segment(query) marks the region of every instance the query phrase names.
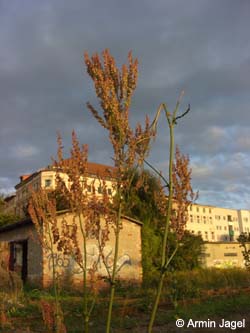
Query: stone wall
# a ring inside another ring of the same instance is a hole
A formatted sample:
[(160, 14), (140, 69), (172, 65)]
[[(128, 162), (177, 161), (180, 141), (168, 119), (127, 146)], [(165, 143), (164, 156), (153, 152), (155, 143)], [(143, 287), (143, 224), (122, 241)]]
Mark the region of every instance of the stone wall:
[(13, 242), (17, 242), (27, 240), (28, 247), (27, 264), (27, 281), (36, 284), (41, 283), (42, 279), (42, 252), (41, 247), (36, 235), (34, 226), (31, 224), (20, 226), (14, 229), (8, 230), (3, 231), (5, 232), (0, 232), (0, 242), (6, 242), (10, 243)]
[(224, 243), (205, 243), (204, 247), (205, 251), (204, 256), (204, 266), (209, 267), (227, 268), (234, 267), (240, 267), (244, 268), (244, 259), (242, 253), (242, 248), (241, 248), (239, 243), (235, 242), (231, 242), (231, 243), (226, 242)]
[[(118, 259), (118, 277), (122, 280), (139, 283), (142, 281), (141, 246), (141, 225), (133, 220), (127, 218), (123, 218), (123, 226), (120, 233), (120, 239)], [(114, 232), (112, 228), (110, 230), (109, 240), (106, 244), (104, 251), (104, 255), (106, 266), (99, 254), (98, 245), (95, 239), (87, 239), (87, 266), (89, 269), (93, 267), (93, 263), (97, 263), (96, 277), (100, 278), (100, 282), (103, 281), (103, 277), (108, 277), (107, 267), (111, 273), (113, 264), (114, 252)], [(57, 271), (60, 274), (61, 278), (67, 282), (67, 284), (81, 284), (83, 280), (83, 275), (79, 266), (75, 261), (72, 256), (63, 254), (55, 249), (54, 257)], [(51, 283), (52, 275), (52, 266), (53, 262), (51, 253), (44, 253), (43, 272), (44, 270), (43, 283), (45, 287)], [(58, 218), (60, 225), (60, 220), (66, 219), (68, 223), (72, 223), (72, 214), (67, 213)], [(79, 230), (78, 239), (80, 244), (84, 244)]]
[[(27, 240), (28, 245), (27, 252), (27, 281), (47, 287), (52, 283), (52, 276), (53, 258), (51, 252), (46, 252), (41, 246), (38, 240), (34, 225), (30, 224), (20, 224), (15, 227), (0, 232), (0, 242), (21, 242)], [(120, 232), (120, 238), (118, 260), (118, 269), (117, 276), (122, 280), (129, 282), (135, 282), (140, 283), (142, 280), (142, 266), (141, 261), (142, 257), (141, 250), (141, 224), (130, 218), (123, 218), (122, 228)], [(110, 234), (103, 253), (106, 266), (99, 252), (97, 240), (89, 238), (87, 241), (87, 265), (88, 269), (92, 268), (94, 263), (97, 263), (97, 268), (96, 275), (102, 282), (104, 277), (108, 277), (107, 269), (112, 272), (114, 253), (115, 240), (113, 228), (110, 228)], [(80, 268), (71, 255), (65, 255), (57, 250), (55, 245), (53, 252), (56, 268), (56, 272), (68, 286), (73, 285), (81, 284), (83, 280), (83, 275)], [(58, 225), (61, 225), (62, 219), (66, 219), (69, 224), (73, 222), (73, 215), (70, 213), (65, 213), (58, 216)], [(82, 244), (82, 254), (83, 252), (83, 240), (79, 230), (78, 237), (79, 244)], [(18, 271), (15, 266), (15, 270)]]

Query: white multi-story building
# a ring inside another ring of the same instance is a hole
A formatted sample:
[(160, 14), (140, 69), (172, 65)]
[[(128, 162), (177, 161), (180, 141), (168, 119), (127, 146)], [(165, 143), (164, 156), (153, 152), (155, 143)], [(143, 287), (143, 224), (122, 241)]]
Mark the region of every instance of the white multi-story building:
[[(24, 217), (27, 211), (27, 208), (31, 194), (31, 190), (35, 191), (41, 188), (52, 190), (56, 188), (56, 171), (51, 167), (47, 167), (39, 170), (33, 173), (28, 175), (24, 175), (20, 176), (20, 181), (15, 187), (16, 191), (16, 195), (11, 198), (6, 200), (6, 210), (15, 214), (20, 217)], [(87, 191), (91, 192), (94, 186), (97, 194), (102, 195), (102, 183), (105, 179), (105, 186), (107, 189), (108, 195), (112, 196), (114, 192), (113, 189), (115, 168), (113, 167), (101, 164), (87, 162), (87, 176)], [(64, 180), (66, 185), (69, 185), (68, 176), (64, 173), (60, 173), (60, 177)]]
[(204, 241), (215, 242), (225, 242), (236, 241), (239, 235), (243, 232), (250, 233), (250, 210), (239, 210), (198, 204), (194, 204), (189, 207), (189, 217), (186, 229), (190, 231), (194, 234), (201, 235)]
[[(241, 233), (250, 233), (250, 210), (239, 210), (199, 204), (194, 204), (189, 207), (188, 213), (189, 217), (186, 227), (191, 233), (202, 236), (203, 240), (209, 242), (229, 242), (236, 241), (238, 237)], [(30, 196), (31, 189), (35, 190), (42, 188), (52, 190), (56, 188), (56, 171), (51, 167), (47, 167), (39, 170), (29, 175), (21, 175), (19, 183), (15, 186), (16, 190), (16, 194), (6, 199), (6, 212), (15, 214), (21, 217), (25, 215)], [(101, 195), (102, 191), (101, 180), (105, 180), (105, 185), (110, 196), (114, 195), (115, 173), (115, 168), (107, 165), (92, 163), (87, 163), (87, 183), (89, 183), (87, 191), (90, 192), (92, 187), (89, 185), (94, 183), (96, 193)], [(68, 175), (61, 173), (60, 176), (65, 180), (66, 186), (68, 183)]]

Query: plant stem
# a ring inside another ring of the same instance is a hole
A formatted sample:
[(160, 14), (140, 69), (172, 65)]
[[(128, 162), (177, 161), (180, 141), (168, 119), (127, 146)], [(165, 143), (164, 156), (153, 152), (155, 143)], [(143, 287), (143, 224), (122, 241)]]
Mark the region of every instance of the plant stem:
[(83, 305), (84, 325), (84, 332), (87, 333), (89, 332), (89, 324), (88, 305), (87, 285), (87, 255), (86, 236), (84, 230), (82, 221), (81, 216), (81, 214), (79, 214), (79, 220), (80, 228), (83, 239), (83, 257), (84, 255), (83, 262), (83, 291), (84, 295), (83, 301)]
[[(115, 240), (115, 249), (113, 266), (111, 279), (110, 283), (111, 283), (110, 297), (109, 304), (107, 319), (106, 328), (106, 333), (110, 333), (110, 329), (111, 321), (113, 304), (114, 300), (115, 290), (115, 284), (117, 268), (117, 264), (119, 247), (120, 226), (121, 220), (121, 199), (119, 202), (118, 214), (116, 223)], [(119, 195), (120, 197), (120, 192)]]
[(48, 233), (49, 235), (50, 245), (52, 260), (52, 271), (53, 287), (55, 300), (55, 304), (56, 308), (55, 311), (55, 327), (53, 328), (55, 332), (59, 332), (60, 328), (59, 327), (59, 304), (58, 293), (58, 289), (56, 277), (55, 259), (55, 255), (53, 249), (53, 243), (50, 226), (49, 227)]
[(173, 166), (174, 144), (174, 124), (170, 118), (171, 117), (166, 114), (170, 131), (170, 139), (169, 162), (169, 183), (168, 181), (169, 195), (167, 209), (167, 213), (166, 218), (163, 239), (161, 253), (161, 263), (160, 278), (158, 284), (156, 295), (152, 311), (148, 328), (148, 333), (151, 333), (155, 319), (159, 303), (163, 285), (163, 283), (166, 271), (166, 248), (169, 230), (170, 219), (172, 208), (173, 186), (172, 178)]

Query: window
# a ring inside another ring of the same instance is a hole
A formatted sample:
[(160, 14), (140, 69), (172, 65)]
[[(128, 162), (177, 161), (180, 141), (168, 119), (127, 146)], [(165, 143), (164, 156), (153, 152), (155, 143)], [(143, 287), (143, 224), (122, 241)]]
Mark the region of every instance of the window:
[(225, 225), (224, 230), (227, 231), (227, 227)]
[(88, 185), (87, 187), (87, 191), (90, 192), (92, 192), (91, 185)]
[(197, 223), (200, 223), (200, 216), (197, 216)]
[(209, 212), (211, 215), (211, 208), (209, 208)]
[(237, 253), (224, 253), (224, 256), (228, 256), (232, 257), (233, 256), (237, 256)]
[(98, 187), (98, 192), (99, 194), (103, 193), (103, 190), (101, 186)]
[(196, 207), (196, 211), (199, 212), (199, 207)]
[(208, 237), (208, 232), (206, 230), (205, 234), (205, 238), (207, 241)]
[(211, 237), (213, 241), (215, 238), (214, 232), (211, 232)]
[(190, 222), (193, 222), (193, 217), (194, 216), (190, 215)]
[(190, 211), (192, 211), (192, 205), (190, 205)]
[(112, 195), (112, 191), (111, 188), (108, 188), (108, 195)]
[(205, 208), (203, 208), (203, 213), (205, 213)]
[(45, 188), (50, 187), (52, 183), (52, 180), (50, 179), (45, 179)]

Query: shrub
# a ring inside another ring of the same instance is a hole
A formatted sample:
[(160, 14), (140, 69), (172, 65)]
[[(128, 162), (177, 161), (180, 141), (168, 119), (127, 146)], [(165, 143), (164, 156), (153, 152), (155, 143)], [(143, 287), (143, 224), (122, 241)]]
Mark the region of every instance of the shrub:
[(200, 297), (204, 291), (223, 289), (238, 289), (250, 286), (250, 273), (246, 270), (238, 268), (224, 269), (209, 268), (207, 269), (199, 269), (191, 271), (177, 271), (172, 273), (168, 273), (166, 277), (164, 286), (166, 286), (164, 289), (164, 295), (172, 300), (177, 300), (196, 297)]

